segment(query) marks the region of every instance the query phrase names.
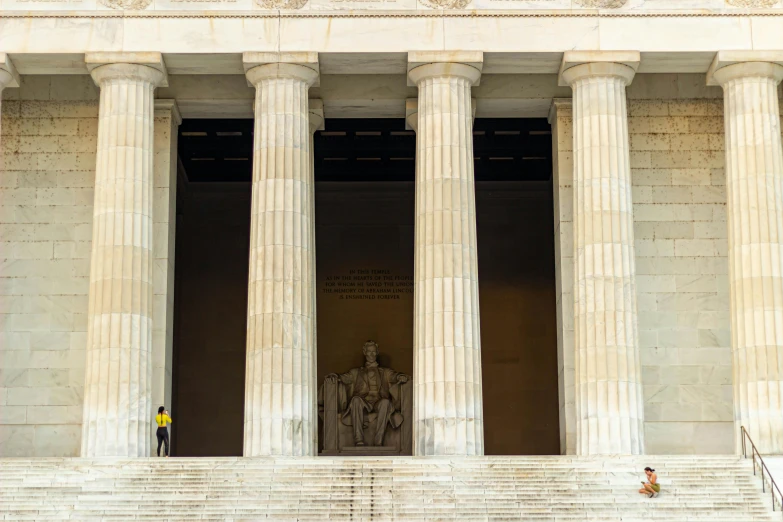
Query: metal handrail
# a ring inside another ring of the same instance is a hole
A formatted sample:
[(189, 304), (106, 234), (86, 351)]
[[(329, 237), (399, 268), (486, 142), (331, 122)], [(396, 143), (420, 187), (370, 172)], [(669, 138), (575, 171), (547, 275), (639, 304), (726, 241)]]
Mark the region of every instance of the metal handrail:
[(756, 474), (756, 460), (757, 456), (760, 464), (762, 487), (762, 492), (765, 493), (766, 489), (764, 477), (764, 472), (765, 470), (769, 478), (772, 501), (772, 505), (773, 511), (776, 511), (776, 501), (775, 492), (776, 490), (780, 501), (781, 509), (783, 509), (783, 494), (773, 478), (760, 453), (755, 446), (747, 430), (741, 425), (742, 450), (743, 458), (747, 458), (746, 438), (751, 446), (751, 454), (753, 461), (753, 469), (754, 477)]

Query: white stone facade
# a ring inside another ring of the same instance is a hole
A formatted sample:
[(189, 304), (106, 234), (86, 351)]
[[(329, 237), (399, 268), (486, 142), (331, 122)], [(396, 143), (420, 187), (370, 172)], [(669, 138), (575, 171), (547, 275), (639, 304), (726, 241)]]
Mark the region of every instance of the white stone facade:
[[(0, 247), (4, 258), (0, 277), (3, 329), (0, 339), (3, 354), (0, 372), (0, 439), (4, 456), (75, 456), (80, 453), (81, 439), (90, 259), (98, 120), (98, 90), (90, 76), (68, 76), (60, 77), (25, 77), (20, 88), (4, 92), (2, 145), (5, 168), (0, 176), (3, 191)], [(153, 325), (152, 402), (169, 404), (171, 391), (171, 312), (173, 305), (173, 228), (167, 224), (173, 220), (175, 175), (171, 152), (176, 149), (176, 126), (179, 121), (176, 106), (161, 100), (156, 101), (153, 206), (155, 233), (153, 283)]]
[[(399, 2), (373, 14), (338, 12), (352, 3), (240, 1), (205, 14), (163, 12), (192, 7), (186, 2), (105, 1), (61, 4), (30, 2), (0, 0), (0, 152), (0, 456), (144, 455), (150, 452), (152, 405), (171, 401), (171, 380), (177, 125), (182, 117), (256, 118), (248, 360), (276, 354), (287, 366), (248, 365), (245, 455), (310, 455), (314, 453), (315, 347), (311, 126), (314, 106), (326, 117), (407, 117), (418, 132), (417, 178), (460, 186), (460, 200), (427, 199), (434, 189), (422, 184), (417, 202), (416, 373), (416, 454), (482, 454), (480, 332), (472, 186), (472, 117), (550, 117), (553, 135), (561, 453), (730, 453), (736, 451), (739, 426), (745, 425), (764, 452), (783, 452), (783, 407), (779, 364), (783, 312), (780, 244), (783, 162), (780, 121), (783, 4), (708, 0), (680, 4), (661, 15), (657, 1), (550, 3), (521, 0), (496, 13), (497, 3), (446, 1)], [(133, 316), (125, 342), (97, 346), (98, 296), (88, 297), (101, 267), (89, 253), (108, 266), (124, 256), (139, 261), (140, 272), (112, 275), (148, 297), (108, 312)], [(101, 214), (118, 211), (144, 217), (144, 234), (124, 237), (108, 254), (94, 238)], [(112, 449), (91, 450), (89, 422), (112, 417), (127, 424), (140, 423), (134, 445), (112, 440)], [(86, 373), (87, 349), (118, 348), (117, 357), (138, 353), (139, 377), (124, 379), (99, 364)], [(96, 158), (107, 147), (137, 146), (139, 153), (116, 169), (101, 168)], [(106, 176), (124, 180), (142, 173), (142, 192), (118, 205)], [(133, 117), (116, 120), (113, 138), (100, 135), (99, 117), (114, 104)], [(112, 66), (119, 83), (111, 101), (89, 78)], [(463, 233), (428, 230), (428, 218), (449, 211)], [(144, 105), (133, 105), (129, 89), (145, 69)], [(441, 294), (434, 287), (445, 280), (461, 282), (462, 296)], [(440, 257), (447, 248), (460, 253), (461, 264)], [(128, 394), (100, 393), (97, 403), (84, 388)], [(418, 96), (417, 116), (405, 103)], [(147, 10), (117, 17), (116, 9)], [(453, 364), (458, 378), (442, 377)], [(451, 157), (450, 166), (429, 159)]]
[[(628, 125), (631, 151), (637, 278), (638, 327), (645, 403), (645, 443), (647, 453), (731, 453), (734, 440), (727, 245), (722, 103), (720, 89), (704, 86), (704, 75), (637, 75), (628, 91)], [(557, 100), (551, 121), (560, 152), (555, 170), (556, 207), (560, 209), (556, 224), (560, 228), (558, 261), (560, 330), (559, 337), (562, 376), (561, 419), (574, 418), (573, 363), (573, 315), (570, 309), (572, 281), (572, 248), (571, 131), (570, 100)], [(571, 429), (561, 435), (561, 444), (575, 453), (575, 432)], [(661, 97), (649, 100), (647, 92), (653, 88)], [(561, 432), (575, 424), (561, 421)]]

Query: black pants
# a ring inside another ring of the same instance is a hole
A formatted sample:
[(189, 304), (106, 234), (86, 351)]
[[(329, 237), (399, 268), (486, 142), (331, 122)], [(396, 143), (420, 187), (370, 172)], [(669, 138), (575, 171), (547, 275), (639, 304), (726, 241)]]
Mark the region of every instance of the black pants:
[(156, 434), (158, 443), (157, 450), (157, 455), (160, 456), (161, 445), (165, 442), (165, 455), (168, 456), (169, 454), (169, 436), (168, 431), (166, 427), (158, 427)]

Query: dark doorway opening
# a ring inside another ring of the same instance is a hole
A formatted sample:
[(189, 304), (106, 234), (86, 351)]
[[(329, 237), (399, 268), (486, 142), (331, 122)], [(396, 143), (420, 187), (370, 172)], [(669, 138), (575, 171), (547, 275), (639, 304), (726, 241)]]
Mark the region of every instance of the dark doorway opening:
[[(478, 120), (474, 127), (474, 144), (484, 391), (485, 445), (486, 454), (559, 454), (559, 447), (551, 145), (550, 127), (545, 120), (525, 119)], [(176, 269), (173, 408), (176, 413), (172, 436), (173, 453), (182, 456), (241, 455), (243, 437), (245, 345), (253, 125), (251, 120), (185, 120), (180, 128)], [(326, 283), (353, 270), (378, 269), (403, 278), (413, 277), (415, 134), (405, 129), (403, 120), (338, 119), (326, 121), (326, 130), (315, 135), (316, 224), (318, 323), (318, 383), (327, 373), (346, 370), (361, 363), (361, 344), (369, 338), (380, 342), (381, 364), (412, 374), (413, 356), (413, 293), (400, 290), (397, 298), (368, 302), (343, 298)]]
[(252, 120), (185, 120), (180, 127), (178, 146), (180, 165), (177, 190), (177, 209), (173, 377), (173, 397), (172, 452), (178, 456), (237, 456), (242, 454), (243, 438), (246, 321), (250, 219), (250, 182), (252, 171)]

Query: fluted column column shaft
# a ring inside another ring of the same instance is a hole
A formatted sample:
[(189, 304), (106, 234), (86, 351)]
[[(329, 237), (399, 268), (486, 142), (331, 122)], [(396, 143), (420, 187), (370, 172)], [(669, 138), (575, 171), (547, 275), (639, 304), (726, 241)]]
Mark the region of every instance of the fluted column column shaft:
[(484, 450), (483, 439), (482, 390), (474, 176), (472, 130), (471, 87), (479, 79), (480, 70), (465, 64), (435, 63), (416, 67), (408, 73), (419, 89), (418, 107), (415, 242), (414, 397), (413, 442), (415, 455), (482, 455)]
[(313, 455), (315, 451), (313, 436), (315, 390), (313, 313), (312, 216), (311, 138), (308, 109), (308, 90), (317, 77), (317, 72), (305, 66), (292, 64), (271, 64), (254, 67), (246, 75), (256, 88), (248, 310), (244, 445), (244, 456), (280, 455), (289, 456)]
[(163, 73), (151, 67), (132, 64), (108, 64), (93, 69), (92, 75), (100, 90), (100, 99), (90, 283), (81, 456), (149, 456), (151, 424), (151, 354), (152, 336), (153, 162), (154, 90), (164, 79)]
[(574, 210), (575, 380), (577, 425), (577, 453), (581, 455), (602, 454), (642, 454), (644, 450), (643, 423), (643, 400), (638, 343), (633, 222), (626, 99), (626, 87), (633, 78), (634, 70), (628, 66), (610, 62), (580, 64), (563, 72), (563, 78), (573, 89)]
[[(730, 299), (735, 417), (736, 428), (744, 426), (761, 452), (767, 454), (783, 454), (783, 155), (777, 87), (783, 76), (783, 66), (766, 62), (746, 62), (723, 67), (714, 72), (714, 79), (723, 86), (724, 106), (727, 192), (728, 200), (728, 240)], [(741, 448), (741, 438), (737, 436), (737, 449)]]

